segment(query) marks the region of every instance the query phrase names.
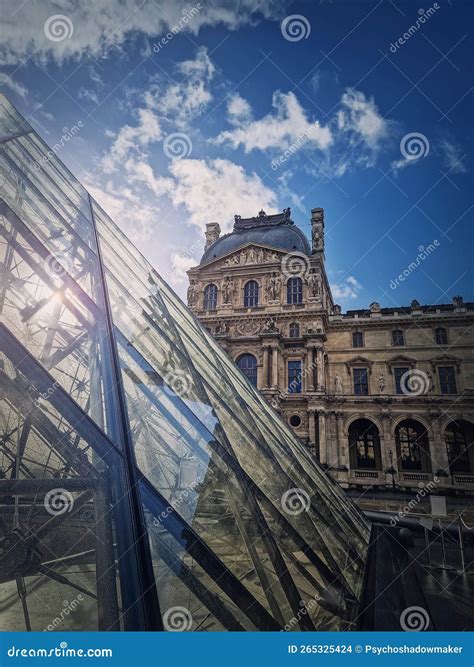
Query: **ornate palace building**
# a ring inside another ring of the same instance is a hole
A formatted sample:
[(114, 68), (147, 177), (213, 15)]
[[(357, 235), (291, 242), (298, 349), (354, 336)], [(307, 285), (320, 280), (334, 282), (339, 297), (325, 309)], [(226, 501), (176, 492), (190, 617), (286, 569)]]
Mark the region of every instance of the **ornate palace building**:
[(207, 224), (205, 250), (199, 265), (189, 270), (188, 304), (228, 354), (337, 481), (346, 488), (362, 487), (368, 491), (396, 488), (409, 494), (429, 484), (435, 493), (464, 495), (474, 491), (474, 362), (472, 333), (474, 306), (456, 295), (451, 304), (421, 305), (414, 299), (409, 307), (382, 308), (375, 301), (366, 309), (343, 312), (334, 302), (325, 269), (324, 248), (324, 210), (316, 207), (311, 213), (311, 243), (291, 219), (290, 208), (274, 216), (261, 211), (256, 217), (244, 219), (237, 215), (232, 233), (221, 236), (218, 222)]

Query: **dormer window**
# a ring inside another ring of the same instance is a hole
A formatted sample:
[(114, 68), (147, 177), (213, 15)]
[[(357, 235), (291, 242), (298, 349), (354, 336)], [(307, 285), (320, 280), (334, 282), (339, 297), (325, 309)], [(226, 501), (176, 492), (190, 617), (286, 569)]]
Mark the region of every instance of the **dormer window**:
[(297, 277), (293, 277), (288, 280), (287, 285), (287, 304), (301, 304), (303, 299), (303, 287), (301, 278)]
[(259, 286), (257, 282), (253, 280), (246, 282), (244, 289), (244, 306), (248, 308), (252, 308), (258, 306), (259, 294)]
[(212, 284), (207, 285), (204, 291), (204, 305), (203, 303), (204, 310), (212, 311), (217, 309), (217, 285), (210, 283)]

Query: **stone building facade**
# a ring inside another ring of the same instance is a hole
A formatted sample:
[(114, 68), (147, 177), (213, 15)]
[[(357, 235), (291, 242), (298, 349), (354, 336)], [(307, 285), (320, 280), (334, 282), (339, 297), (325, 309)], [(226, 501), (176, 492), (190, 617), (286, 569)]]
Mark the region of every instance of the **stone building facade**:
[(366, 309), (343, 312), (334, 302), (325, 269), (324, 250), (324, 210), (316, 207), (311, 213), (311, 240), (292, 222), (290, 208), (277, 215), (266, 215), (264, 211), (252, 218), (235, 217), (234, 231), (221, 237), (219, 223), (207, 224), (205, 252), (199, 265), (189, 270), (188, 305), (251, 381), (337, 481), (345, 488), (414, 492), (430, 483), (436, 493), (464, 495), (474, 492), (474, 356), (473, 341), (474, 305), (456, 296), (451, 304), (421, 305), (414, 299), (409, 307), (385, 308), (374, 302)]

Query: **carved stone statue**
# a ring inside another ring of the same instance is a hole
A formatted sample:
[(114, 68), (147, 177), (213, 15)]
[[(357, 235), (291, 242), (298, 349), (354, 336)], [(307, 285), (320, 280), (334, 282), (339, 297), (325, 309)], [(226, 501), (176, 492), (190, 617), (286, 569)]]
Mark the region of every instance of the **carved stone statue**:
[(459, 295), (457, 295), (453, 297), (453, 302), (454, 306), (458, 307), (462, 307), (463, 305), (463, 297)]
[(413, 309), (418, 309), (420, 306), (419, 300), (413, 299), (410, 306), (412, 310)]
[(255, 247), (251, 246), (248, 251), (247, 258), (247, 263), (251, 264), (255, 264), (257, 260)]
[(225, 321), (221, 321), (216, 327), (215, 333), (220, 335), (227, 334), (228, 332), (228, 327), (226, 322)]
[(344, 394), (343, 393), (343, 386), (342, 379), (339, 373), (336, 373), (335, 376), (334, 380), (335, 390), (335, 394), (340, 395)]
[(278, 332), (275, 321), (273, 318), (268, 318), (268, 319), (265, 324), (264, 329), (265, 332)]
[(274, 301), (280, 299), (281, 285), (281, 279), (279, 275), (274, 271), (268, 281), (267, 288), (267, 295), (269, 300)]
[(312, 249), (313, 253), (320, 250), (324, 250), (324, 210), (320, 208), (316, 208), (311, 211), (312, 239)]
[(222, 293), (223, 303), (227, 304), (231, 303), (232, 298), (233, 286), (233, 282), (230, 277), (231, 276), (226, 276), (223, 281), (221, 289)]
[(378, 384), (380, 392), (383, 393), (385, 389), (386, 385), (385, 377), (382, 373), (378, 378)]
[(190, 280), (190, 284), (187, 291), (187, 301), (189, 306), (192, 307), (196, 305), (197, 292), (196, 287), (196, 280)]
[(340, 315), (342, 311), (341, 306), (338, 304), (334, 304), (334, 306), (333, 311), (335, 315)]
[(381, 311), (381, 308), (379, 303), (377, 302), (372, 302), (369, 307), (371, 313), (377, 313)]
[(314, 297), (321, 295), (321, 276), (313, 270), (309, 274), (307, 280), (308, 285), (309, 289), (309, 296)]

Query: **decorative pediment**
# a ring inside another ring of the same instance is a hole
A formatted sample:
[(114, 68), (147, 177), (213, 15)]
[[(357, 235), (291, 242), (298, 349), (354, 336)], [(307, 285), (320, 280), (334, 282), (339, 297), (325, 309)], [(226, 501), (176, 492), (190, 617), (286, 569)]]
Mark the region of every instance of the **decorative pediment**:
[(387, 361), (388, 366), (391, 368), (395, 366), (407, 366), (410, 368), (414, 368), (416, 365), (416, 359), (403, 355), (397, 355), (388, 360)]
[(434, 368), (441, 365), (455, 365), (458, 372), (460, 368), (461, 360), (453, 355), (448, 354), (444, 354), (437, 357), (433, 358), (429, 360), (430, 365)]
[(252, 243), (248, 243), (240, 248), (214, 260), (207, 262), (198, 268), (209, 267), (218, 270), (222, 268), (237, 268), (249, 266), (254, 266), (263, 264), (280, 263), (285, 253), (272, 248), (268, 246), (259, 245)]
[(370, 360), (362, 356), (356, 356), (350, 360), (345, 363), (347, 371), (350, 375), (352, 368), (357, 367), (363, 367), (367, 368), (370, 374), (372, 370), (373, 361)]

